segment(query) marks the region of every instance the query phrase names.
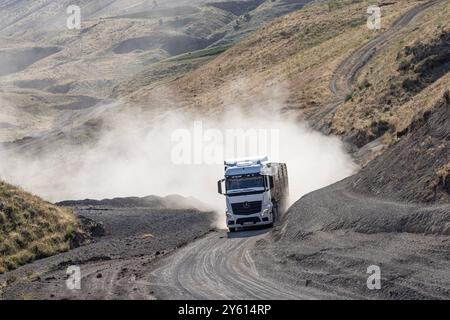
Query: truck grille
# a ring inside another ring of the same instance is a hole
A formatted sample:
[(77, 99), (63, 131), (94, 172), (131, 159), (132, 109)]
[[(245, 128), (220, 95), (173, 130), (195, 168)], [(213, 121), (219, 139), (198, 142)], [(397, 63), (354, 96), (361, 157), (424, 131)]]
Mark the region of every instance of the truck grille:
[(262, 201), (254, 201), (252, 202), (247, 202), (237, 203), (231, 204), (233, 212), (236, 215), (248, 215), (255, 214), (261, 212), (262, 205)]

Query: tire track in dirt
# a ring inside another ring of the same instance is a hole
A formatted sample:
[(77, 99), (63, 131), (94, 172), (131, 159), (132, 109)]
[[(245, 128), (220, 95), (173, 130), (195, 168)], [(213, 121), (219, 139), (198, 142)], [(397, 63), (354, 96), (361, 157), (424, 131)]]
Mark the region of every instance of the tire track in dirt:
[[(226, 239), (213, 234), (190, 245), (161, 260), (150, 273), (149, 282), (162, 282), (165, 286), (152, 286), (157, 298), (166, 299), (303, 299), (340, 298), (340, 296), (329, 292), (314, 290), (304, 286), (300, 288), (294, 284), (282, 283), (273, 279), (262, 277), (252, 261), (251, 254), (257, 240), (264, 238), (264, 234), (244, 234), (240, 237)], [(401, 30), (407, 26), (420, 14), (435, 5), (441, 3), (446, 0), (432, 0), (414, 7), (396, 20), (390, 28), (356, 50), (339, 65), (331, 79), (329, 87), (337, 99), (308, 120), (317, 124), (312, 127), (318, 130), (324, 129), (324, 118), (329, 117), (345, 100), (346, 95), (353, 89), (361, 71), (380, 51), (388, 46), (399, 34)]]
[[(148, 257), (121, 259), (96, 263), (83, 266), (88, 293), (93, 295), (71, 296), (61, 289), (62, 294), (67, 298), (123, 298), (127, 299), (139, 298), (150, 299), (154, 298), (169, 299), (300, 299), (341, 298), (347, 294), (336, 288), (322, 291), (294, 283), (277, 280), (277, 275), (264, 273), (259, 270), (253, 259), (258, 252), (256, 242), (265, 238), (267, 231), (250, 231), (240, 232), (227, 237), (225, 232), (212, 233), (175, 251), (167, 256), (156, 259)], [(325, 116), (334, 111), (344, 100), (345, 94), (353, 87), (362, 68), (406, 26), (419, 14), (431, 7), (442, 2), (442, 0), (432, 0), (413, 8), (395, 22), (391, 29), (378, 36), (357, 50), (340, 64), (331, 80), (330, 88), (339, 100), (327, 107), (321, 116)], [(47, 294), (49, 286), (56, 290), (52, 281), (56, 281), (62, 287), (63, 270), (59, 270), (56, 280), (41, 281), (34, 284), (43, 294)], [(420, 281), (408, 283), (412, 286), (421, 286)], [(12, 291), (11, 296), (15, 295), (16, 291)], [(19, 286), (17, 293), (21, 292)]]
[(411, 23), (416, 17), (435, 5), (442, 3), (447, 0), (432, 0), (419, 5), (409, 10), (395, 21), (389, 29), (375, 37), (359, 48), (341, 62), (335, 71), (329, 85), (329, 90), (337, 97), (335, 101), (321, 108), (319, 111), (308, 118), (314, 129), (322, 131), (326, 130), (326, 123), (333, 117), (334, 113), (339, 106), (344, 103), (347, 95), (351, 93), (355, 86), (358, 78), (363, 68), (371, 61), (397, 37), (399, 36), (401, 31)]
[(224, 232), (211, 234), (204, 238), (181, 249), (154, 265), (147, 275), (146, 280), (159, 299), (258, 299), (304, 299), (339, 298), (331, 294), (327, 294), (314, 289), (304, 288), (300, 289), (295, 286), (277, 282), (270, 278), (261, 277), (252, 258), (255, 248), (255, 242), (264, 237), (268, 230), (248, 231), (239, 232), (227, 238)]

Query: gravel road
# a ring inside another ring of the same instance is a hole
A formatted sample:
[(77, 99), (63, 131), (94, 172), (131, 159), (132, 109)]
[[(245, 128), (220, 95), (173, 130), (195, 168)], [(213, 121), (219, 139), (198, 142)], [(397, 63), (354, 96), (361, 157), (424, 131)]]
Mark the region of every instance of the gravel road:
[(255, 244), (266, 237), (270, 230), (256, 230), (254, 231), (244, 231), (231, 234), (224, 232), (213, 233), (185, 247), (155, 264), (146, 274), (142, 275), (143, 281), (147, 283), (158, 299), (227, 299), (231, 300), (250, 299), (305, 299), (338, 298), (337, 295), (318, 290), (298, 287), (295, 283), (290, 284), (279, 281), (269, 274), (263, 275), (259, 273), (259, 265), (254, 261)]
[[(5, 299), (125, 299), (139, 298), (152, 299), (152, 293), (145, 287), (139, 291), (134, 285), (135, 270), (146, 269), (148, 265), (176, 249), (196, 240), (211, 231), (214, 218), (213, 214), (193, 210), (140, 208), (134, 207), (91, 207), (76, 208), (77, 214), (103, 224), (106, 234), (100, 237), (95, 238), (92, 244), (75, 249), (68, 252), (34, 262), (18, 269), (0, 276), (0, 298)], [(66, 286), (67, 268), (73, 265), (80, 266), (82, 277), (82, 289), (74, 291), (68, 290)], [(2, 291), (2, 284), (8, 284)]]
[[(260, 234), (244, 233), (230, 239), (225, 236), (212, 235), (185, 248), (158, 262), (158, 266), (147, 279), (149, 283), (159, 280), (159, 286), (154, 286), (155, 296), (165, 299), (173, 298), (254, 299), (303, 299), (328, 298), (359, 299), (450, 299), (450, 270), (448, 226), (450, 222), (450, 209), (448, 205), (430, 206), (378, 199), (370, 195), (352, 192), (355, 176), (347, 180), (311, 194), (298, 201), (287, 213), (282, 224), (272, 232)], [(326, 107), (310, 119), (316, 129), (322, 129), (327, 118), (344, 100), (346, 95), (354, 85), (361, 70), (380, 51), (399, 35), (400, 31), (411, 23), (419, 15), (443, 0), (431, 0), (414, 7), (394, 22), (390, 28), (356, 50), (339, 65), (330, 83), (330, 89), (336, 96), (336, 102)], [(383, 290), (368, 290), (367, 285), (367, 268), (373, 264), (382, 268)]]
[[(288, 211), (280, 225), (273, 230), (247, 231), (229, 235), (225, 232), (210, 232), (211, 215), (190, 210), (160, 210), (129, 208), (92, 210), (80, 209), (78, 213), (103, 223), (109, 234), (91, 245), (57, 256), (41, 260), (0, 277), (0, 283), (9, 282), (1, 297), (8, 299), (34, 298), (45, 299), (288, 299), (450, 299), (450, 240), (448, 233), (450, 209), (448, 205), (434, 206), (401, 203), (393, 200), (384, 200), (351, 191), (352, 178), (310, 194), (301, 199)], [(392, 29), (381, 35), (357, 51), (338, 68), (332, 89), (340, 99), (357, 75), (362, 66), (370, 60), (372, 48), (386, 45), (399, 29), (405, 26), (427, 8), (442, 1), (427, 1), (413, 9), (395, 23)], [(83, 275), (83, 289), (77, 292), (69, 291), (65, 288), (66, 267), (72, 264), (81, 265)], [(367, 268), (373, 264), (381, 268), (382, 290), (369, 290), (366, 284)], [(325, 111), (333, 112), (334, 105)], [(321, 112), (318, 118), (327, 116)]]

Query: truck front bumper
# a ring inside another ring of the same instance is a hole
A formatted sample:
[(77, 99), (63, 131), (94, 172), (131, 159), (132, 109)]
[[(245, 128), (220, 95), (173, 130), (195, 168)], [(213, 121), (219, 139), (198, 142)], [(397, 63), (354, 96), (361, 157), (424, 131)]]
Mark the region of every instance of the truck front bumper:
[(249, 227), (256, 226), (269, 225), (273, 222), (273, 218), (271, 216), (267, 216), (261, 217), (261, 215), (254, 215), (252, 216), (235, 216), (234, 215), (232, 219), (228, 218), (227, 223), (228, 227), (235, 228)]

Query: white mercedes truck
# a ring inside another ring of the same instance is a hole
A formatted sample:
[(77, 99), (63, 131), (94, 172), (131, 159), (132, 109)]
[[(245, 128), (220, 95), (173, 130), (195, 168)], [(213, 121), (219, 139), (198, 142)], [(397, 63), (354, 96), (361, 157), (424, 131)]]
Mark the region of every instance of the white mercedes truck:
[(218, 192), (226, 196), (226, 217), (228, 227), (230, 232), (234, 232), (239, 228), (266, 225), (271, 228), (279, 215), (284, 211), (287, 204), (289, 192), (287, 166), (283, 163), (274, 163), (269, 161), (268, 157), (261, 157), (259, 158), (241, 159), (225, 161), (225, 178), (218, 182)]

